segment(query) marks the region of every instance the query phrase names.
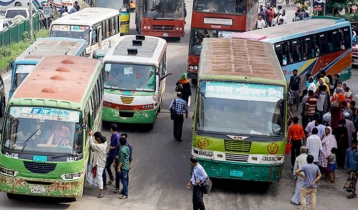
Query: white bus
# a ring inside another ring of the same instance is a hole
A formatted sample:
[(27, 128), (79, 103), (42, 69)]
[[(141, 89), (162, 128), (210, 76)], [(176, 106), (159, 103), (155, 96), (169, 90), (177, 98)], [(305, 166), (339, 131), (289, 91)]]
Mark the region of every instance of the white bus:
[(162, 97), (165, 90), (165, 85), (167, 73), (166, 55), (167, 43), (164, 39), (156, 37), (139, 35), (129, 35), (120, 37), (113, 47), (108, 51), (103, 59), (104, 67), (104, 96), (102, 118), (103, 122), (108, 122), (142, 124), (146, 124), (150, 129), (152, 128), (158, 112), (160, 112), (160, 108), (162, 101)]
[(78, 38), (83, 39), (87, 42), (86, 53), (88, 57), (92, 57), (93, 51), (97, 49), (106, 49), (111, 47), (120, 36), (120, 26), (119, 11), (115, 9), (105, 8), (99, 8), (95, 7), (93, 8), (86, 8), (77, 12), (67, 15), (56, 20), (51, 23), (50, 32), (50, 37), (61, 37)]

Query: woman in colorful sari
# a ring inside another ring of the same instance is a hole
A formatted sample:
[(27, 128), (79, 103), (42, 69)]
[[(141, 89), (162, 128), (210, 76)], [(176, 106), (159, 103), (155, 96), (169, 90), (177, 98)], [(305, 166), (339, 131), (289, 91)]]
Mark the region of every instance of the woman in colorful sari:
[[(176, 87), (177, 92), (181, 92), (182, 94), (182, 99), (186, 101), (187, 103), (187, 105), (189, 105), (188, 102), (189, 98), (191, 95), (191, 89), (189, 81), (186, 73), (183, 73), (181, 77), (176, 84), (177, 88)], [(178, 88), (179, 87), (181, 88)]]
[(339, 122), (342, 118), (342, 107), (341, 103), (344, 101), (346, 101), (343, 91), (343, 89), (339, 87), (337, 87), (334, 93), (330, 102), (331, 102), (331, 126), (333, 130), (338, 127)]
[(325, 129), (325, 133), (322, 138), (322, 151), (320, 152), (318, 165), (319, 165), (320, 168), (324, 169), (326, 180), (328, 183), (330, 179), (330, 174), (328, 160), (331, 154), (331, 150), (333, 147), (337, 148), (337, 143), (336, 139), (334, 135), (332, 135), (332, 128), (328, 126)]

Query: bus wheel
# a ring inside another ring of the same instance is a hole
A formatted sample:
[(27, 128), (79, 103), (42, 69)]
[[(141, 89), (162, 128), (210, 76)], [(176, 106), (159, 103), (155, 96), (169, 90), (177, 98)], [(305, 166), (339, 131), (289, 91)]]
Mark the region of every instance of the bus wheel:
[(10, 200), (16, 199), (16, 195), (11, 193), (7, 193), (7, 195), (8, 199), (12, 199)]
[(153, 123), (147, 124), (146, 127), (148, 130), (152, 130), (154, 126), (154, 121)]
[(191, 81), (193, 85), (197, 85), (197, 79), (192, 78)]

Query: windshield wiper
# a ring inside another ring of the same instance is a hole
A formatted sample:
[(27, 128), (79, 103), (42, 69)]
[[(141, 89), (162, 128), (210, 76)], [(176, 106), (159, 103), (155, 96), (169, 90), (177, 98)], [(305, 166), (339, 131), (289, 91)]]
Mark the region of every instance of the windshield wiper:
[(56, 156), (54, 156), (50, 159), (56, 159), (57, 158), (70, 156), (73, 157), (79, 157), (83, 155), (81, 154), (79, 154), (75, 152), (73, 152), (73, 153)]
[(40, 131), (40, 128), (38, 128), (34, 133), (33, 132), (31, 136), (30, 134), (30, 137), (24, 141), (22, 150), (21, 151), (19, 155), (20, 156), (23, 152), (25, 148), (26, 147), (28, 142), (33, 136), (34, 135), (36, 134), (39, 129)]

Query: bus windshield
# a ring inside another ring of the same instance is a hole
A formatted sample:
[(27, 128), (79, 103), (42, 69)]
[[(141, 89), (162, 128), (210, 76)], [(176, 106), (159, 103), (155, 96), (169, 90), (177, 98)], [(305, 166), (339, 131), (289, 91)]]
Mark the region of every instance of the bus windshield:
[[(284, 116), (283, 87), (253, 84), (218, 82), (205, 82), (200, 85), (203, 93), (198, 102), (198, 121), (197, 119), (198, 130), (202, 131), (228, 134), (249, 135), (256, 135), (274, 137), (283, 137)], [(245, 118), (245, 122), (241, 121)]]
[(209, 12), (216, 13), (235, 14), (244, 14), (246, 13), (246, 9), (245, 0), (194, 0), (194, 5), (193, 10), (196, 12)]
[(167, 0), (169, 1), (163, 0), (156, 1), (150, 0), (144, 0), (143, 3), (144, 4), (143, 9), (143, 16), (155, 19), (165, 18), (170, 19), (180, 19), (184, 18), (184, 1), (182, 0)]
[(36, 107), (11, 107), (9, 114), (6, 118), (6, 123), (4, 128), (3, 151), (20, 152), (35, 154), (71, 154), (74, 152), (80, 153), (81, 151), (74, 149), (82, 145), (82, 130), (79, 124), (80, 112), (69, 110), (48, 108)]
[(191, 34), (190, 45), (189, 54), (192, 55), (200, 55), (201, 49), (201, 44), (204, 38), (223, 38), (232, 34), (236, 33), (238, 32), (230, 31), (215, 30), (197, 29), (191, 29)]
[(34, 69), (35, 65), (35, 64), (31, 65), (16, 65), (15, 74), (14, 80), (12, 86), (12, 91), (15, 91), (19, 85), (20, 85), (30, 72)]
[(67, 25), (53, 25), (51, 29), (50, 36), (51, 37), (66, 37), (71, 38), (84, 39), (88, 45), (90, 42), (90, 28), (89, 26), (77, 25), (79, 26)]
[(110, 63), (106, 63), (104, 69), (105, 67), (105, 73), (104, 86), (105, 88), (123, 90), (155, 91), (155, 84), (156, 76), (155, 72), (156, 68), (153, 66), (128, 64)]

